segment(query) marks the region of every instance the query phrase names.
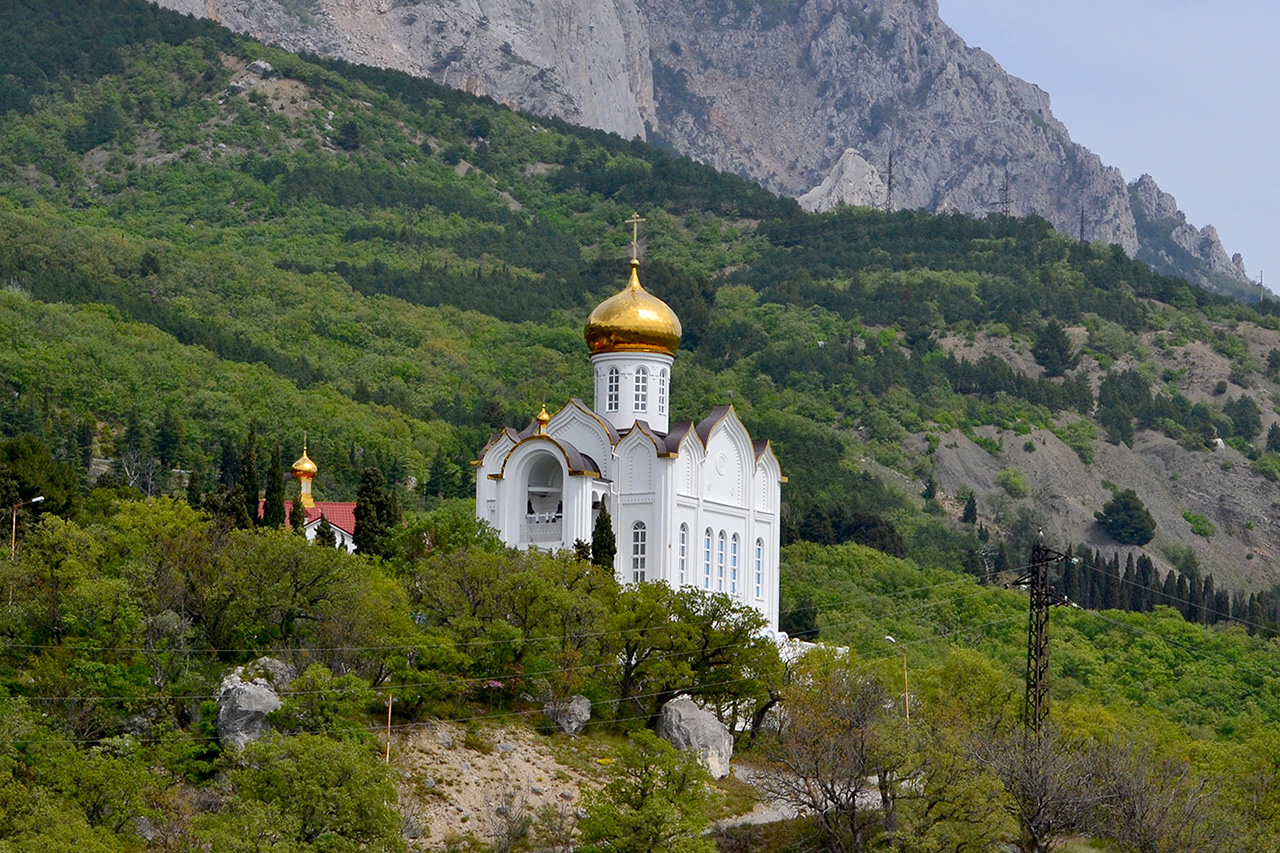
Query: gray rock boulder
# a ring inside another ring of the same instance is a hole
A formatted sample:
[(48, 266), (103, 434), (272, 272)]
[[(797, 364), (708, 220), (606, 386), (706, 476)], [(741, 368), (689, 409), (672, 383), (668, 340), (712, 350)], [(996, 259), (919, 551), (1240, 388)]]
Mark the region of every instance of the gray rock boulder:
[(575, 735), (581, 732), (591, 718), (591, 703), (587, 697), (580, 695), (573, 695), (569, 699), (549, 702), (544, 705), (543, 711), (545, 716), (555, 724), (560, 731), (570, 735)]
[(657, 734), (678, 748), (696, 750), (713, 777), (720, 779), (729, 775), (733, 749), (733, 739), (729, 729), (712, 714), (700, 708), (689, 697), (681, 697), (667, 703), (662, 710), (656, 730)]
[(224, 746), (240, 749), (269, 732), (268, 715), (283, 705), (276, 690), (285, 686), (297, 676), (292, 667), (272, 658), (261, 658), (247, 666), (236, 668), (223, 679), (216, 697), (218, 712), (215, 729)]

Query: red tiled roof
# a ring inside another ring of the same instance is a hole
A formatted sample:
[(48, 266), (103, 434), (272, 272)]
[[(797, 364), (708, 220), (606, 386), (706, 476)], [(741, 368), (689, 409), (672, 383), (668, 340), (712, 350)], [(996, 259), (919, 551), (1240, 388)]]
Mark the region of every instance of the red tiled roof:
[[(312, 508), (306, 510), (306, 525), (319, 520), (322, 514), (329, 520), (330, 524), (349, 535), (353, 535), (355, 527), (355, 502), (331, 502), (317, 501)], [(292, 509), (292, 501), (284, 501), (286, 520), (286, 530), (291, 527), (288, 520)], [(259, 500), (258, 517), (262, 517), (265, 500)]]

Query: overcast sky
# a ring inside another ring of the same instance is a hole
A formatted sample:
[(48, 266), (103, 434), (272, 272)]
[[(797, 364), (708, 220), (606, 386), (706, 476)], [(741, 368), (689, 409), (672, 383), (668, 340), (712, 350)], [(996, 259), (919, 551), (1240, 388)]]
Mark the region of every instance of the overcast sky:
[(1053, 114), (1069, 128), (1072, 139), (1098, 154), (1106, 164), (1120, 168), (1128, 183), (1149, 172), (1164, 191), (1173, 194), (1192, 225), (1215, 224), (1228, 254), (1242, 253), (1248, 273), (1257, 282), (1261, 271), (1267, 289), (1280, 292), (1280, 65), (1280, 3), (1275, 0), (1056, 0), (939, 0), (941, 18), (970, 45), (988, 51), (1008, 72), (1038, 85), (1050, 94)]

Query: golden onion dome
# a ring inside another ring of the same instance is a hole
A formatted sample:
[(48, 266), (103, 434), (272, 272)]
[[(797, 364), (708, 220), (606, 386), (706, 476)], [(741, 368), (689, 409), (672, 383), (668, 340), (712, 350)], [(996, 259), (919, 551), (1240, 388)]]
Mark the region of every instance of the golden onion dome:
[(305, 447), (301, 457), (293, 463), (292, 470), (295, 477), (315, 477), (318, 471), (316, 464), (308, 457)]
[(648, 352), (674, 355), (680, 343), (682, 332), (680, 321), (672, 309), (663, 301), (644, 290), (638, 279), (638, 260), (633, 259), (630, 281), (622, 291), (599, 304), (590, 314), (584, 332), (585, 339), (592, 354), (616, 352)]

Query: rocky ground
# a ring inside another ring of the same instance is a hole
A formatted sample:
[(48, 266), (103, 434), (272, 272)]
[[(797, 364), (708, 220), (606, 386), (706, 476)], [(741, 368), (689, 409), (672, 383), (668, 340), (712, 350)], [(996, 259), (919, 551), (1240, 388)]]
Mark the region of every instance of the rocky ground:
[[(991, 528), (1001, 529), (1024, 507), (1034, 506), (1050, 539), (1060, 545), (1082, 543), (1112, 551), (1118, 547), (1095, 522), (1094, 515), (1112, 496), (1109, 484), (1135, 490), (1157, 521), (1156, 537), (1145, 549), (1162, 569), (1167, 569), (1172, 546), (1193, 548), (1203, 569), (1233, 588), (1258, 589), (1280, 582), (1280, 485), (1269, 481), (1253, 470), (1249, 459), (1231, 447), (1201, 450), (1189, 449), (1156, 431), (1138, 431), (1132, 448), (1108, 443), (1101, 434), (1095, 445), (1095, 461), (1088, 465), (1050, 431), (1036, 430), (1024, 435), (985, 426), (975, 433), (1003, 444), (1003, 453), (993, 454), (956, 431), (939, 436), (935, 474), (940, 490), (951, 497), (967, 486), (977, 493), (980, 519)], [(1263, 411), (1263, 436), (1271, 423), (1280, 422), (1275, 403), (1280, 387), (1273, 379), (1254, 373), (1247, 389), (1230, 381), (1231, 360), (1201, 342), (1159, 350), (1153, 333), (1145, 341), (1158, 375), (1168, 370), (1178, 375), (1177, 388), (1193, 402), (1210, 401), (1216, 407), (1247, 392)], [(1029, 343), (979, 336), (975, 339), (947, 338), (943, 346), (965, 358), (976, 359), (989, 351), (1030, 376), (1042, 373), (1031, 356)], [(1280, 333), (1243, 323), (1238, 326), (1259, 364), (1265, 364), (1267, 351), (1280, 345)], [(1027, 498), (1013, 498), (995, 481), (1000, 471), (1010, 468), (1022, 468), (1033, 491)], [(1182, 513), (1189, 511), (1206, 515), (1217, 530), (1211, 537), (1196, 535)], [(1101, 370), (1088, 358), (1080, 366), (1094, 377), (1095, 390)], [(1085, 329), (1069, 330), (1078, 343), (1085, 339)], [(1228, 389), (1219, 395), (1214, 389), (1225, 380)], [(1072, 414), (1060, 417), (1060, 423), (1078, 418)], [(1121, 358), (1116, 367), (1136, 362)], [(958, 512), (959, 503), (951, 502), (949, 510)]]

